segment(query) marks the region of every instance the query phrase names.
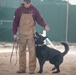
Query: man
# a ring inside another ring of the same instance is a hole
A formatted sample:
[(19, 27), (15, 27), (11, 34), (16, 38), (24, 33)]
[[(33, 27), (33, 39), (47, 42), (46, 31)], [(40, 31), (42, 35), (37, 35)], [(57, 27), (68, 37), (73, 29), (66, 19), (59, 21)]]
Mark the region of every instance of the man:
[(35, 22), (36, 22), (43, 27), (44, 27), (48, 32), (49, 28), (45, 23), (38, 10), (31, 4), (31, 0), (24, 0), (24, 3), (21, 5), (23, 6), (21, 6), (17, 9), (15, 13), (15, 17), (13, 21), (13, 31), (15, 41), (17, 38), (17, 34), (16, 34), (19, 26), (19, 71), (18, 69), (17, 73), (25, 73), (26, 71), (26, 47), (28, 44), (29, 56), (29, 73), (32, 74), (34, 73), (36, 66), (36, 60), (35, 49), (34, 36), (35, 28), (34, 30)]

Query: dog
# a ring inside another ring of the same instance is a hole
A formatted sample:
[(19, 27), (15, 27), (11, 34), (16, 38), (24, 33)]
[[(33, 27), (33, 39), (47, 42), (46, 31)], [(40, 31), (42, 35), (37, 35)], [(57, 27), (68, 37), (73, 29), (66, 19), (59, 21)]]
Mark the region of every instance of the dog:
[[(63, 42), (61, 42), (62, 46), (63, 44), (65, 48), (65, 51), (62, 53), (59, 51), (55, 49), (51, 48), (50, 48), (46, 45), (44, 44), (44, 40), (48, 37), (44, 37), (36, 32), (35, 35), (35, 42), (36, 48), (35, 46), (36, 53), (36, 57), (37, 57), (39, 62), (40, 68), (38, 72), (38, 73), (42, 73), (43, 71), (43, 66), (46, 61), (48, 61), (55, 66), (53, 67), (55, 68), (52, 68), (52, 71), (54, 72), (51, 73), (59, 73), (60, 72), (60, 68), (59, 68), (61, 63), (63, 62), (63, 57), (68, 53), (69, 49), (69, 47), (67, 43)], [(53, 70), (57, 70), (55, 71), (54, 71)]]

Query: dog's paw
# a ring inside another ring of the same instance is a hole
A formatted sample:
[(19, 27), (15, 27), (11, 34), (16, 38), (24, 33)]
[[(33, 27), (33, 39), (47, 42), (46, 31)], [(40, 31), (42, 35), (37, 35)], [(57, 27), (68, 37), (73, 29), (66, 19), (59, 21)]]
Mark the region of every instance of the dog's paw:
[(56, 69), (55, 67), (51, 69), (53, 70), (52, 71)]
[(54, 73), (59, 73), (61, 71), (53, 71), (55, 72), (51, 72)]
[(41, 71), (36, 72), (41, 74), (43, 72)]

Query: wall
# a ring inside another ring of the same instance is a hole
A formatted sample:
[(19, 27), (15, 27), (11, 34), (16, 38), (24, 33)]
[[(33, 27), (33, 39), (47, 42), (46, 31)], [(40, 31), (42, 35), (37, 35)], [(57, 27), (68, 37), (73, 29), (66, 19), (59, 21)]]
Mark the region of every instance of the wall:
[[(42, 15), (42, 16), (47, 24), (49, 25), (50, 29), (49, 33), (48, 31), (47, 34), (47, 35), (51, 41), (59, 41), (57, 42), (61, 41), (65, 41), (66, 39), (66, 17), (67, 3), (66, 1), (58, 0), (32, 0), (32, 5), (33, 3), (35, 7), (36, 6)], [(0, 22), (0, 41), (5, 41), (9, 42), (13, 41), (12, 27), (12, 23), (14, 15), (14, 13), (17, 7), (20, 6), (21, 2), (22, 4), (22, 0), (18, 1), (20, 0), (5, 0), (7, 1), (3, 0), (0, 0), (0, 19), (1, 21), (3, 20), (7, 21), (6, 22)], [(69, 23), (68, 36), (67, 34), (68, 38), (68, 42), (76, 42), (76, 32), (75, 34), (76, 26), (76, 20), (75, 22), (76, 18), (76, 5), (74, 5), (68, 4), (70, 5), (69, 9), (70, 7), (69, 12)], [(42, 33), (43, 29), (42, 27), (37, 24), (36, 26), (36, 30), (40, 33)], [(10, 22), (7, 22), (8, 20)]]

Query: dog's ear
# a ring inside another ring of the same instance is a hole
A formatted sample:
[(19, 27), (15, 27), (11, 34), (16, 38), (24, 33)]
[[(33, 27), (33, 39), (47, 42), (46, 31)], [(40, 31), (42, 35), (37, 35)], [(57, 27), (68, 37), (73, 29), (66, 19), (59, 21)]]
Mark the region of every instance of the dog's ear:
[(40, 36), (38, 32), (34, 33), (37, 35), (35, 36)]
[(35, 32), (36, 36), (37, 37), (41, 39), (43, 38), (44, 41), (47, 37), (46, 35), (45, 37), (41, 35), (37, 32)]
[(44, 38), (48, 38), (48, 36), (47, 36)]
[(43, 38), (45, 39), (44, 40), (48, 37), (47, 36)]

